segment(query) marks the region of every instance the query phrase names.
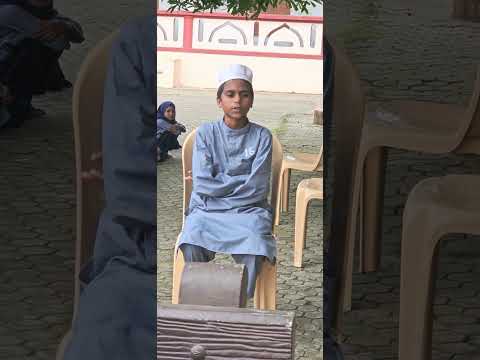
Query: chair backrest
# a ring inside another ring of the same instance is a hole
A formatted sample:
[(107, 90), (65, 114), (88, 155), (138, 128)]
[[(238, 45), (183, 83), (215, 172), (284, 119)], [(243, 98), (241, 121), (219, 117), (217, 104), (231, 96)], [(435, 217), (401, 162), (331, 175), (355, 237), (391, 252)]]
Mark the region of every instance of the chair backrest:
[(477, 68), (476, 76), (473, 93), (470, 100), (469, 106), (467, 112), (467, 117), (469, 120), (469, 126), (468, 130), (466, 134), (467, 137), (480, 137), (480, 65), (478, 65)]
[[(334, 145), (332, 151), (334, 155), (334, 166), (333, 170), (334, 184), (331, 211), (330, 234), (330, 250), (338, 263), (337, 281), (342, 278), (345, 266), (343, 257), (346, 247), (348, 223), (352, 220), (349, 215), (345, 216), (345, 209), (350, 209), (353, 197), (353, 187), (355, 172), (355, 167), (364, 119), (365, 101), (359, 76), (344, 51), (333, 41), (329, 39), (332, 46), (334, 61), (334, 78), (332, 119), (334, 130)], [(333, 324), (341, 323), (343, 314), (342, 294), (337, 294), (338, 298), (333, 302), (336, 308), (332, 310)], [(341, 285), (336, 288), (341, 290)]]
[(102, 41), (91, 50), (82, 64), (73, 90), (73, 117), (76, 169), (76, 236), (75, 259), (75, 290), (74, 307), (76, 311), (80, 290), (79, 273), (81, 268), (92, 255), (99, 217), (104, 206), (103, 181), (84, 182), (81, 177), (82, 172), (89, 170), (92, 165), (91, 154), (101, 151), (103, 101), (104, 101), (104, 88), (110, 56), (110, 49), (117, 34), (115, 31)]
[[(183, 176), (183, 185), (184, 190), (183, 197), (183, 213), (184, 215), (189, 205), (192, 189), (192, 182), (186, 179), (189, 172), (192, 168), (192, 157), (196, 131), (194, 129), (186, 138), (182, 146)], [(275, 212), (276, 206), (278, 199), (278, 191), (280, 171), (283, 159), (283, 149), (281, 144), (276, 136), (272, 134), (272, 162), (270, 203), (272, 207), (273, 212)], [(275, 213), (273, 213), (273, 220), (275, 217)], [(272, 225), (272, 232), (273, 230), (273, 223)]]

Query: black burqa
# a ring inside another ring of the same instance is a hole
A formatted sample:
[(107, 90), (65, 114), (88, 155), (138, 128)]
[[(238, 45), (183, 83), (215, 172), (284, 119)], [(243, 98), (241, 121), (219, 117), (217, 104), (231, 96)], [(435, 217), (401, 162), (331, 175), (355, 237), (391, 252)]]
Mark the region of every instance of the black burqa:
[(73, 337), (65, 354), (64, 360), (145, 359), (154, 359), (156, 352), (156, 140), (156, 21), (154, 17), (137, 19), (123, 27), (112, 49), (111, 62), (107, 77), (103, 118), (103, 161), (106, 207), (101, 217), (96, 239), (93, 262), (89, 272), (82, 273), (88, 284), (81, 295), (78, 312), (73, 327)]

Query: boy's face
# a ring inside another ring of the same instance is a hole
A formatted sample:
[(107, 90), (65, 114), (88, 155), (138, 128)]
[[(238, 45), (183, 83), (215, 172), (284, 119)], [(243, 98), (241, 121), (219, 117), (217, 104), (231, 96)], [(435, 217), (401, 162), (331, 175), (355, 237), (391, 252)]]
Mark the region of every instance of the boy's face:
[(171, 106), (167, 108), (164, 114), (165, 118), (166, 118), (171, 121), (175, 120), (175, 109)]
[(220, 98), (217, 101), (218, 106), (223, 110), (225, 115), (233, 120), (239, 120), (245, 118), (253, 104), (253, 97), (245, 80), (237, 79), (233, 79), (225, 83), (223, 91)]

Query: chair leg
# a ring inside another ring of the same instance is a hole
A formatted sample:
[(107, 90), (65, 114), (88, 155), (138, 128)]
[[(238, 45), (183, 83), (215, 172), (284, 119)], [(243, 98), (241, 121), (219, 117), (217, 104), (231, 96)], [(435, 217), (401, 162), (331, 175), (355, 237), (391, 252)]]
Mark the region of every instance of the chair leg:
[(272, 264), (269, 260), (265, 260), (263, 264), (260, 273), (257, 278), (256, 287), (254, 298), (254, 305), (256, 309), (265, 310), (276, 310), (276, 295), (277, 285), (276, 283), (277, 279), (276, 264)]
[[(283, 188), (284, 172), (288, 169), (285, 169), (282, 164), (281, 170), (279, 176), (279, 182), (278, 186), (277, 199), (275, 215), (274, 223), (277, 227), (280, 223), (280, 218), (282, 206), (282, 198)], [(274, 191), (274, 189), (271, 190)]]
[(381, 255), (382, 222), (386, 157), (386, 150), (382, 147), (378, 147), (369, 151), (365, 163), (363, 180), (363, 200), (360, 205), (363, 210), (363, 218), (359, 219), (363, 223), (362, 230), (362, 245), (360, 261), (360, 272), (368, 272), (377, 271), (380, 263)]
[(72, 329), (70, 329), (64, 336), (62, 339), (62, 340), (57, 349), (56, 356), (55, 360), (62, 360), (64, 359), (65, 351), (71, 339), (72, 335)]
[[(354, 257), (355, 243), (359, 228), (361, 224), (359, 217), (361, 202), (364, 163), (366, 156), (365, 149), (360, 148), (359, 152), (352, 185), (353, 189), (352, 200), (350, 211), (348, 215), (347, 222), (348, 227), (347, 232), (343, 264), (344, 269), (342, 278), (340, 279), (341, 283), (340, 293), (342, 294), (341, 306), (338, 307), (339, 311), (351, 311), (352, 281)], [(342, 314), (338, 314), (338, 319), (342, 318)], [(341, 323), (336, 325), (341, 328)]]
[(409, 216), (407, 208), (404, 214), (409, 218), (403, 225), (402, 243), (400, 297), (399, 336), (399, 360), (423, 360), (431, 358), (433, 296), (434, 292), (438, 253), (438, 243), (440, 234), (432, 229), (425, 229), (425, 218), (429, 218), (415, 211), (415, 216)]
[(295, 228), (294, 251), (294, 266), (298, 267), (302, 267), (303, 257), (303, 251), (305, 243), (306, 229), (307, 214), (308, 202), (305, 197), (305, 193), (301, 187), (299, 186), (297, 190), (296, 197), (295, 220)]
[(288, 212), (289, 202), (289, 195), (290, 181), (291, 169), (287, 169), (283, 172), (282, 187), (282, 196), (281, 198), (282, 212)]
[(174, 256), (173, 272), (172, 293), (172, 304), (179, 304), (179, 297), (181, 278), (183, 269), (185, 264), (183, 254), (181, 250), (176, 248)]

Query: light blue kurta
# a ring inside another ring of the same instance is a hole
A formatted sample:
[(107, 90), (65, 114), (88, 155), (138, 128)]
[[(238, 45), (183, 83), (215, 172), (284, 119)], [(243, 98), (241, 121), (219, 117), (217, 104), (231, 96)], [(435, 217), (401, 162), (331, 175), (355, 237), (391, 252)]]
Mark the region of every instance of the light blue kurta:
[(267, 198), (269, 194), (272, 152), (272, 136), (269, 130), (254, 123), (248, 123), (243, 129), (230, 129), (223, 120), (199, 126), (196, 135), (192, 163), (193, 190), (189, 207), (187, 211), (184, 228), (181, 234), (179, 244), (185, 243), (200, 246), (216, 253), (262, 255), (273, 261), (276, 255), (275, 242), (272, 233), (272, 211)]

